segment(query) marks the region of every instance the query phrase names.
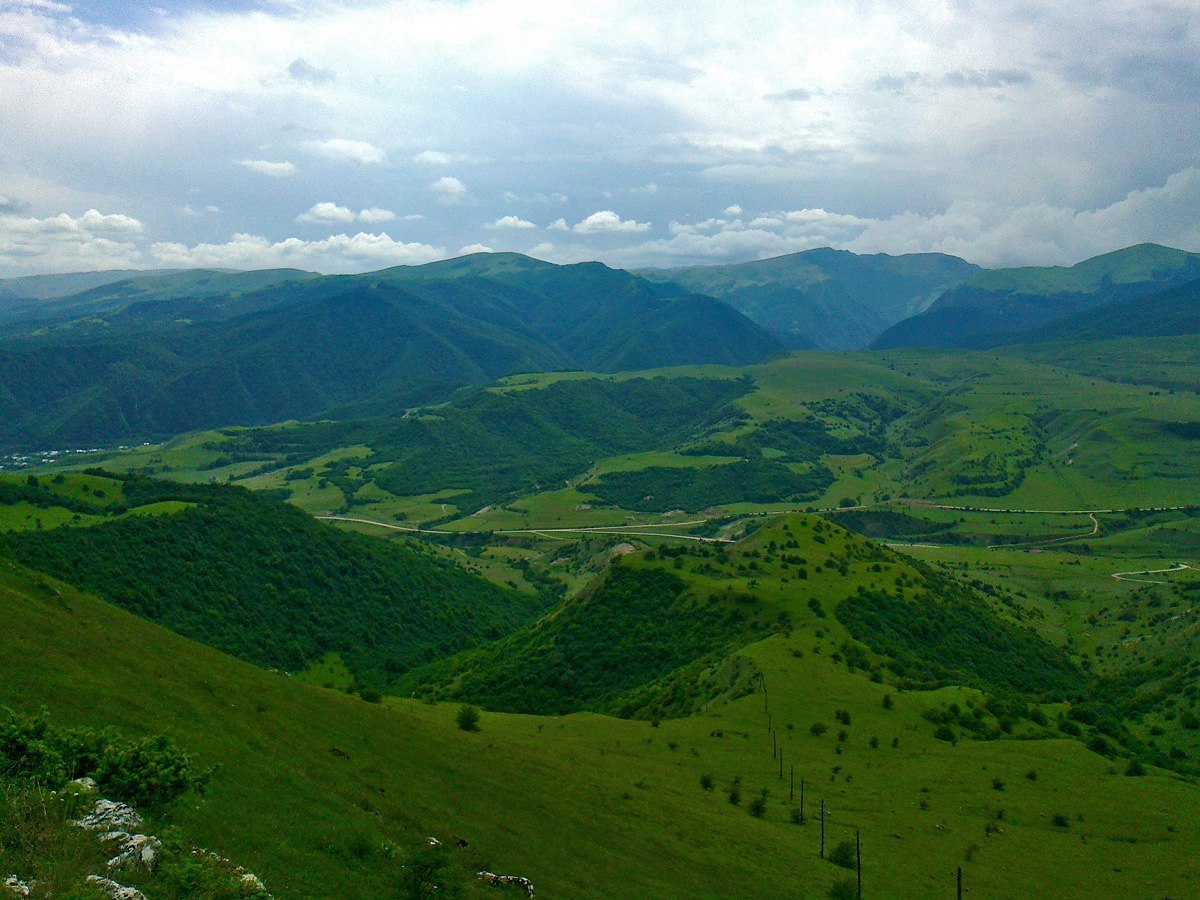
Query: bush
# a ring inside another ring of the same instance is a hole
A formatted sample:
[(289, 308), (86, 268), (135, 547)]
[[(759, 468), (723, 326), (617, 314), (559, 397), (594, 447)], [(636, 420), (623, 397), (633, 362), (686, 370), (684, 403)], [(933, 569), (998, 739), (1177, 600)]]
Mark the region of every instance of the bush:
[(856, 863), (857, 855), (855, 843), (849, 840), (843, 840), (836, 845), (827, 855), (828, 861), (843, 868), (852, 869), (856, 868)]
[(478, 708), (469, 704), (464, 704), (459, 709), (456, 715), (456, 721), (460, 729), (469, 732), (474, 732), (479, 731), (480, 712)]
[(757, 818), (761, 818), (765, 815), (767, 808), (767, 802), (765, 797), (759, 796), (754, 799), (747, 809), (751, 815)]
[(810, 734), (817, 736), (821, 736), (828, 730), (828, 726), (822, 722), (816, 722), (811, 725), (809, 729)]
[(934, 731), (934, 738), (954, 744), (958, 740), (955, 733), (948, 725), (941, 725)]
[(704, 791), (713, 791), (715, 782), (712, 775), (705, 773), (700, 778), (700, 785)]
[(213, 772), (198, 768), (191, 758), (164, 735), (135, 739), (122, 736), (114, 729), (65, 728), (52, 722), (45, 710), (36, 715), (23, 716), (9, 712), (10, 720), (0, 722), (0, 776), (28, 779), (44, 786), (57, 788), (73, 778), (92, 777), (106, 796), (144, 807), (157, 807), (166, 804), (189, 790), (202, 790)]
[(1138, 777), (1146, 775), (1146, 770), (1140, 761), (1136, 759), (1131, 759), (1128, 764), (1125, 773), (1127, 776)]
[(835, 882), (831, 887), (828, 894), (829, 900), (854, 900), (858, 897), (857, 890), (856, 880), (847, 878)]
[(1051, 824), (1056, 828), (1065, 829), (1069, 828), (1069, 820), (1066, 815), (1059, 813), (1052, 816)]

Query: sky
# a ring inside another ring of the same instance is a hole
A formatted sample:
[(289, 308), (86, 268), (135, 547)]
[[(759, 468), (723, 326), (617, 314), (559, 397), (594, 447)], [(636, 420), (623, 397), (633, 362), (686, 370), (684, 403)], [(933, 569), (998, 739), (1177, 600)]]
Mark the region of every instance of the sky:
[(1008, 4), (970, 0), (690, 0), (544, 0), (149, 0), (0, 0), (0, 277), (112, 268), (283, 267), (347, 274), (483, 251), (516, 251), (559, 263), (596, 259), (622, 268), (742, 262), (827, 246), (863, 253), (944, 252), (984, 266), (1065, 265), (1146, 240), (1200, 252), (1200, 11), (1195, 0), (1017, 0)]

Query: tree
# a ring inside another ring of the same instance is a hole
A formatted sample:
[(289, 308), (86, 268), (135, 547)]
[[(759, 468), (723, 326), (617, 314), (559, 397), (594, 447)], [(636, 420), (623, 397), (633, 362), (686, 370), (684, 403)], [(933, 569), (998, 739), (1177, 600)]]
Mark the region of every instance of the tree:
[(459, 709), (456, 716), (456, 721), (460, 729), (470, 732), (479, 731), (480, 712), (478, 708), (469, 704), (464, 704)]

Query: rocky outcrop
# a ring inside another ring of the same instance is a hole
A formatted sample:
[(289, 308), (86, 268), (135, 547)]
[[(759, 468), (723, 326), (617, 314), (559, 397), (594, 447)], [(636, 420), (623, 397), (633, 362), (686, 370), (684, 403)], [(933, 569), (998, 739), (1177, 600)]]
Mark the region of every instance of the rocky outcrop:
[(516, 886), (522, 888), (530, 898), (534, 897), (534, 885), (529, 879), (522, 876), (496, 874), (488, 871), (481, 871), (477, 873), (477, 878), (484, 883), (495, 886)]
[(4, 892), (3, 896), (10, 896), (23, 898), (32, 896), (32, 885), (21, 880), (15, 875), (8, 875), (3, 883)]
[(146, 896), (140, 891), (132, 887), (122, 885), (108, 878), (95, 875), (88, 875), (85, 880), (88, 884), (98, 888), (111, 900), (147, 900)]

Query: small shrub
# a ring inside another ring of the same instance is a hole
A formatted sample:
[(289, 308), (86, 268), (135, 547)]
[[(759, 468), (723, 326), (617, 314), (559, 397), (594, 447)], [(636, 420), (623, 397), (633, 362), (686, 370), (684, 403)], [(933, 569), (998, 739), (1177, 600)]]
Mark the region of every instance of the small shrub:
[(1131, 759), (1125, 771), (1125, 775), (1133, 777), (1145, 776), (1146, 770), (1139, 760), (1135, 759)]
[(1030, 769), (1025, 776), (1028, 780), (1033, 781), (1037, 781), (1038, 775), (1036, 769)]
[(767, 801), (765, 797), (759, 796), (752, 801), (748, 808), (751, 815), (757, 818), (761, 818), (765, 815), (767, 808)]
[(479, 731), (480, 712), (478, 708), (469, 704), (464, 704), (459, 709), (456, 715), (456, 720), (458, 727), (462, 730), (469, 732), (474, 732)]
[(701, 775), (699, 783), (703, 790), (711, 792), (714, 788), (715, 782), (713, 776), (706, 773)]
[(832, 885), (827, 896), (832, 900), (854, 900), (858, 897), (857, 890), (857, 885), (854, 879), (847, 878), (839, 880)]
[(852, 869), (856, 868), (856, 851), (855, 842), (848, 840), (843, 840), (836, 845), (827, 855), (828, 861), (843, 868)]
[(891, 710), (894, 706), (894, 702), (890, 693), (884, 695), (881, 702), (882, 708), (886, 710)]
[(957, 737), (954, 731), (948, 725), (941, 725), (934, 731), (934, 738), (953, 744), (957, 742)]
[(736, 806), (740, 804), (741, 798), (740, 790), (736, 785), (730, 788), (728, 795), (728, 799), (729, 803)]
[(1006, 784), (1002, 779), (998, 778), (994, 778), (992, 781), (992, 788), (997, 791), (1001, 792), (1005, 790)]
[(828, 730), (828, 726), (822, 722), (814, 722), (809, 729), (810, 734), (818, 737), (824, 734)]
[(1069, 828), (1070, 823), (1068, 818), (1066, 815), (1059, 813), (1052, 816), (1051, 824), (1056, 828), (1065, 829)]

